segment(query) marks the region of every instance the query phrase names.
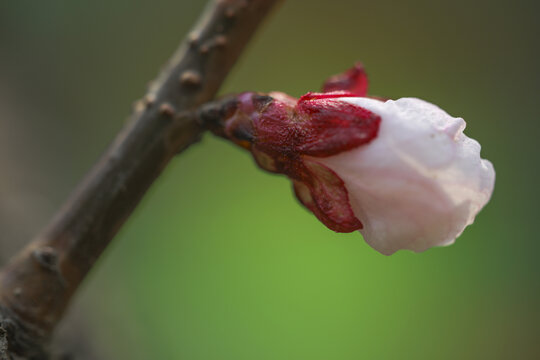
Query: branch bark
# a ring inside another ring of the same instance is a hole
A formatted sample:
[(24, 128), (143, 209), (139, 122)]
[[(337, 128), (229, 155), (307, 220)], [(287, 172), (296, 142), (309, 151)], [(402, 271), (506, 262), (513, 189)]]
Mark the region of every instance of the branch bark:
[(47, 359), (46, 345), (55, 327), (60, 320), (72, 296), (92, 266), (129, 216), (144, 194), (172, 157), (199, 139), (203, 128), (198, 122), (194, 110), (203, 103), (212, 99), (251, 36), (277, 0), (217, 0), (208, 6), (195, 28), (169, 61), (166, 67), (151, 85), (145, 97), (137, 102), (129, 123), (121, 132), (107, 151), (44, 231), (3, 268), (0, 273), (0, 360), (21, 356), (30, 359)]

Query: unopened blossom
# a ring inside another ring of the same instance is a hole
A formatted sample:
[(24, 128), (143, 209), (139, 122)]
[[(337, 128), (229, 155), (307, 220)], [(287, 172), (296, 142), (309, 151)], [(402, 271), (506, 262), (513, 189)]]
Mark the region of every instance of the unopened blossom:
[(492, 164), (480, 158), (480, 144), (464, 135), (465, 123), (463, 119), (453, 117), (435, 105), (416, 98), (403, 98), (396, 101), (367, 97), (367, 78), (361, 66), (357, 65), (343, 74), (332, 77), (324, 84), (322, 93), (309, 93), (297, 99), (278, 92), (268, 94), (246, 93), (239, 95), (232, 106), (228, 106), (225, 119), (214, 131), (251, 151), (259, 165), (268, 171), (285, 174), (292, 180), (296, 197), (329, 228), (338, 232), (360, 231), (367, 243), (381, 253), (389, 255), (400, 249), (423, 251), (431, 247), (451, 244), (474, 219), (477, 214), (488, 201), (493, 190), (495, 174)]

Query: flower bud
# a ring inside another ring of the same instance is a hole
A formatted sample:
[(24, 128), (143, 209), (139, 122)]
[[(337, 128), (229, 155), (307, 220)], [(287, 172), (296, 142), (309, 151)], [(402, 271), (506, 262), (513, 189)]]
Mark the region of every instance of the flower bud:
[(269, 94), (247, 93), (240, 94), (219, 113), (226, 114), (211, 126), (212, 131), (251, 151), (259, 166), (268, 171), (284, 174), (292, 180), (296, 197), (327, 227), (338, 232), (360, 231), (368, 243), (379, 252), (388, 255), (400, 249), (423, 251), (431, 247), (451, 244), (474, 219), (477, 214), (488, 201), (493, 190), (495, 174), (491, 163), (480, 158), (480, 145), (463, 134), (465, 123), (463, 119), (453, 117), (434, 105), (416, 98), (404, 98), (396, 101), (367, 97), (367, 77), (362, 66), (358, 64), (345, 73), (331, 77), (323, 86), (323, 93), (308, 93), (298, 100), (280, 92), (273, 92)]

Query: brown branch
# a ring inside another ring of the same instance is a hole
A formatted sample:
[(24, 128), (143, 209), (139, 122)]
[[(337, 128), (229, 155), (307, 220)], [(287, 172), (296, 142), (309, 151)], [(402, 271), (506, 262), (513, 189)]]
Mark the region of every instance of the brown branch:
[(87, 273), (136, 206), (146, 191), (174, 155), (198, 140), (203, 130), (192, 111), (203, 103), (212, 99), (253, 33), (277, 0), (220, 0), (210, 4), (195, 28), (173, 56), (167, 66), (153, 83), (144, 99), (136, 103), (134, 112), (129, 123), (46, 229), (6, 266), (0, 271), (0, 359), (9, 359), (15, 355), (33, 359), (48, 358), (44, 349), (55, 327), (60, 320), (72, 296)]

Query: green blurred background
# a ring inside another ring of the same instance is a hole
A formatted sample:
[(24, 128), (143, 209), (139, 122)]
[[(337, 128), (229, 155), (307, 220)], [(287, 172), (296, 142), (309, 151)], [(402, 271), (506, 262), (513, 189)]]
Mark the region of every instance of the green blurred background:
[[(287, 1), (268, 20), (227, 80), (222, 92), (282, 90), (296, 96), (319, 87), (326, 76), (343, 71), (359, 59), (364, 62), (371, 78), (371, 93), (393, 98), (419, 96), (468, 121), (467, 134), (483, 144), (482, 156), (492, 161), (498, 174), (493, 199), (454, 245), (417, 254), (401, 252), (386, 258), (366, 245), (359, 234), (334, 234), (295, 202), (287, 179), (266, 174), (255, 167), (249, 155), (210, 135), (174, 160), (143, 201), (85, 283), (58, 334), (58, 342), (81, 359), (337, 359), (540, 359), (540, 282), (538, 220), (538, 110), (540, 90), (539, 1), (514, 0), (486, 1), (397, 1)], [(44, 225), (123, 125), (133, 101), (143, 95), (147, 82), (153, 78), (204, 8), (204, 1), (152, 0), (124, 1), (0, 0), (0, 261), (4, 261)]]

